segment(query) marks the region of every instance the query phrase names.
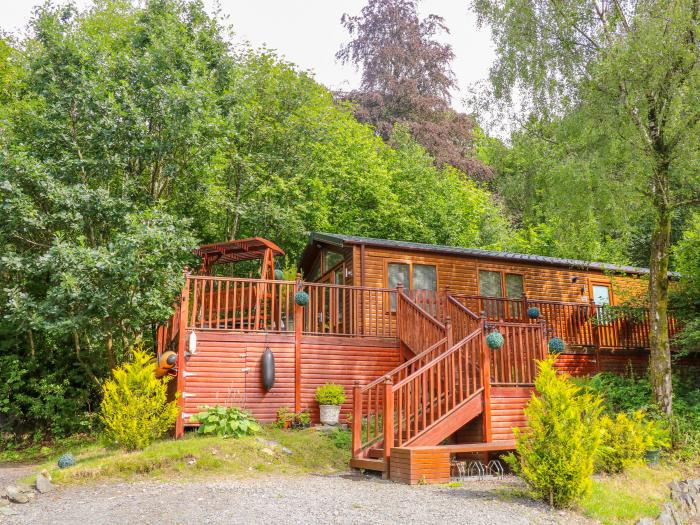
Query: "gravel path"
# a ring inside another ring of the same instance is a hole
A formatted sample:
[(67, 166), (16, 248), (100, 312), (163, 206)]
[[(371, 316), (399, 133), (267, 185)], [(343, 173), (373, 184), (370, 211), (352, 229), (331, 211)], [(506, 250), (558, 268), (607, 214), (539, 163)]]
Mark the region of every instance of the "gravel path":
[(458, 488), (420, 486), (412, 487), (374, 479), (359, 479), (348, 476), (305, 476), (301, 477), (264, 477), (245, 479), (201, 480), (186, 482), (157, 482), (117, 483), (66, 487), (49, 494), (41, 495), (28, 504), (10, 506), (18, 514), (0, 517), (1, 525), (82, 524), (191, 524), (212, 523), (263, 524), (268, 523), (313, 524), (381, 524), (385, 523), (456, 524), (583, 524), (588, 522), (574, 514), (548, 510), (539, 504), (516, 500), (507, 502), (495, 499), (494, 488), (514, 481), (475, 481)]

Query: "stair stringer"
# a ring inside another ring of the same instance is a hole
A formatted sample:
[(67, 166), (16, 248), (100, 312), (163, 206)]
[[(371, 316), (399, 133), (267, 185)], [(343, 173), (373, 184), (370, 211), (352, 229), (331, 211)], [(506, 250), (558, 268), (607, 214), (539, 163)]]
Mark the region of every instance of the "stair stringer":
[(449, 412), (433, 423), (416, 436), (401, 445), (403, 447), (437, 445), (455, 432), (460, 428), (483, 413), (484, 403), (484, 390), (480, 389)]

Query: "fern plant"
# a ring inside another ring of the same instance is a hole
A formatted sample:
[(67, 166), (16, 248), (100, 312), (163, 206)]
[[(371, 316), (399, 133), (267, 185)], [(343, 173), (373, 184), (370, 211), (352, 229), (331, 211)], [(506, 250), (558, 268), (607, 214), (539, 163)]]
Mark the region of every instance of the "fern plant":
[(167, 384), (169, 377), (161, 379), (156, 378), (156, 364), (149, 354), (140, 349), (133, 349), (133, 360), (114, 370), (112, 378), (104, 383), (100, 417), (105, 427), (104, 433), (108, 441), (128, 450), (142, 449), (167, 432), (175, 422), (178, 414), (177, 402), (167, 400)]
[(261, 428), (257, 421), (247, 412), (237, 407), (230, 407), (217, 406), (213, 407), (204, 407), (203, 411), (190, 417), (190, 421), (199, 422), (198, 433), (206, 435), (214, 435), (224, 437), (231, 437), (238, 438), (259, 432)]

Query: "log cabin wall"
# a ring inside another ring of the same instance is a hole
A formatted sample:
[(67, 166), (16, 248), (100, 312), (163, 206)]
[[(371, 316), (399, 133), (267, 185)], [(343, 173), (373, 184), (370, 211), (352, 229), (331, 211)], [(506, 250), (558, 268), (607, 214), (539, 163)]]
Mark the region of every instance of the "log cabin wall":
[[(351, 392), (356, 380), (366, 384), (399, 365), (399, 348), (396, 340), (366, 337), (360, 338), (320, 336), (303, 336), (301, 342), (300, 377), (296, 378), (294, 334), (264, 334), (238, 333), (220, 330), (197, 330), (197, 351), (186, 360), (182, 388), (184, 394), (183, 413), (188, 415), (197, 413), (205, 406), (238, 406), (251, 412), (261, 422), (274, 422), (279, 408), (284, 407), (294, 410), (297, 385), (297, 378), (302, 410), (310, 410), (313, 422), (318, 422), (319, 412), (315, 397), (315, 388), (328, 382), (344, 385), (347, 399), (341, 411), (341, 419), (345, 422), (352, 406)], [(271, 348), (275, 358), (275, 383), (268, 393), (262, 388), (261, 359), (265, 348)]]
[[(453, 293), (461, 293), (469, 295), (480, 295), (478, 275), (480, 270), (495, 271), (522, 275), (526, 297), (532, 299), (571, 302), (579, 302), (582, 298), (581, 288), (584, 287), (584, 295), (590, 299), (591, 290), (590, 286), (595, 283), (611, 285), (613, 305), (629, 299), (643, 297), (647, 286), (647, 281), (639, 275), (612, 275), (599, 270), (586, 270), (523, 262), (395, 249), (366, 245), (364, 251), (364, 268), (362, 268), (361, 246), (354, 246), (353, 261), (354, 268), (364, 269), (364, 285), (370, 287), (387, 287), (387, 265), (391, 262), (404, 262), (431, 265), (436, 266), (438, 291), (448, 289)], [(360, 285), (361, 276), (358, 270), (353, 284)], [(576, 276), (577, 282), (571, 282)]]

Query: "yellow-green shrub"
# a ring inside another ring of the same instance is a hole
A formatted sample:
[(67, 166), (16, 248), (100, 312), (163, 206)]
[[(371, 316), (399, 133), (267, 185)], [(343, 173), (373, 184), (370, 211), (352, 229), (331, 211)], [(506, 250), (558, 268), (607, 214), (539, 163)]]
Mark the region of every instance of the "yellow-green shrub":
[(113, 378), (103, 384), (103, 397), (100, 417), (105, 427), (105, 436), (109, 442), (128, 450), (142, 449), (167, 431), (174, 423), (177, 417), (178, 409), (176, 401), (167, 402), (167, 381), (171, 378), (159, 379), (155, 377), (156, 364), (146, 352), (135, 348), (133, 352), (133, 361), (126, 363), (113, 371)]
[(610, 473), (619, 473), (642, 458), (648, 447), (647, 430), (648, 423), (644, 420), (644, 413), (638, 410), (631, 417), (622, 412), (617, 414), (614, 418), (606, 415), (600, 418), (601, 442), (596, 463), (597, 469)]
[(550, 358), (538, 364), (539, 372), (535, 382), (536, 391), (525, 410), (528, 428), (522, 431), (515, 430), (517, 455), (511, 455), (506, 459), (516, 473), (526, 481), (533, 496), (557, 507), (564, 507), (572, 504), (590, 491), (594, 462), (600, 441), (600, 430), (597, 423), (601, 412), (602, 399), (576, 386), (567, 375), (558, 375), (553, 366), (554, 360)]

